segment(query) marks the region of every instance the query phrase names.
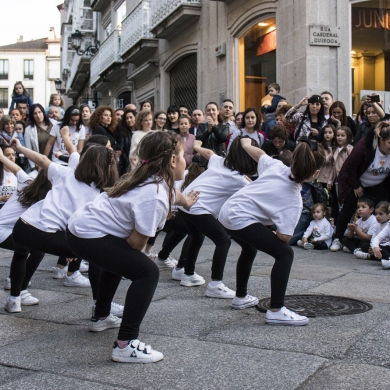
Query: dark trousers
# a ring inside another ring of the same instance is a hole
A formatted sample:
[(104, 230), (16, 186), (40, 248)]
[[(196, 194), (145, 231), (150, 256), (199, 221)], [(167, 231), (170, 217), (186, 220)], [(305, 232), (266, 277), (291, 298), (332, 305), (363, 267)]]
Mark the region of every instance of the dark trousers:
[(223, 273), (227, 256), (231, 243), (230, 238), (220, 223), (211, 214), (193, 215), (180, 211), (180, 213), (184, 219), (192, 238), (188, 248), (185, 266), (185, 275), (193, 275), (195, 271), (195, 265), (199, 251), (203, 243), (204, 235), (213, 241), (216, 246), (213, 256), (212, 265), (211, 269), (212, 273), (211, 278), (214, 280), (223, 280)]
[[(342, 239), (348, 224), (357, 208), (357, 198), (352, 190), (351, 192), (345, 200), (342, 208), (340, 211), (336, 223), (335, 228), (334, 238)], [(375, 200), (375, 205), (382, 201), (390, 201), (390, 195), (389, 180), (386, 180), (380, 184), (376, 186), (364, 188), (364, 196), (372, 196)]]
[(188, 236), (183, 245), (177, 267), (182, 269), (185, 265), (187, 256), (188, 249), (192, 239), (191, 233), (187, 228), (185, 221), (180, 213), (177, 213), (174, 217), (167, 221), (163, 229), (168, 231), (168, 232), (164, 240), (162, 248), (158, 255), (159, 259), (166, 260), (170, 254), (179, 243), (188, 235)]
[[(45, 253), (35, 250), (31, 250), (27, 258), (25, 268), (25, 272), (24, 277), (21, 284), (21, 291), (26, 290), (29, 282), (32, 276), (35, 272), (40, 263), (45, 255)], [(6, 249), (14, 251), (14, 246), (12, 233), (7, 239), (0, 244), (0, 247)], [(15, 296), (19, 296), (21, 293), (14, 295), (11, 289), (11, 295)], [(12, 285), (12, 278), (11, 283)], [(11, 279), (11, 274), (10, 277)]]
[(95, 317), (105, 317), (109, 315), (111, 307), (111, 303), (122, 276), (131, 280), (132, 282), (127, 292), (122, 321), (118, 336), (118, 340), (130, 340), (138, 338), (139, 328), (153, 297), (159, 278), (159, 271), (157, 265), (142, 252), (134, 249), (127, 244), (126, 240), (109, 235), (100, 238), (92, 239), (86, 239), (78, 238), (68, 231), (66, 236), (69, 247), (80, 257), (101, 268), (100, 277), (98, 285), (96, 306), (95, 313)]
[[(74, 258), (76, 257), (67, 245), (65, 237), (65, 232), (59, 231), (55, 233), (46, 233), (30, 225), (26, 224), (19, 219), (16, 223), (13, 230), (14, 255), (12, 260), (10, 273), (11, 283), (11, 295), (15, 296), (19, 296), (26, 273), (26, 265), (28, 254), (33, 251), (33, 250), (68, 258)], [(37, 268), (43, 257), (42, 257), (36, 266)]]
[[(345, 246), (353, 253), (355, 249), (360, 248), (366, 249), (367, 248), (367, 251), (363, 250), (364, 252), (368, 252), (368, 250), (370, 243), (369, 241), (362, 240), (359, 238), (354, 237), (352, 239), (345, 236), (341, 239), (341, 243)], [(368, 245), (368, 249), (367, 246), (367, 244)]]
[(382, 250), (382, 259), (389, 260), (390, 260), (390, 247), (388, 246), (381, 245), (379, 246)]
[(75, 272), (79, 270), (82, 259), (78, 258), (75, 260), (71, 262), (67, 262), (66, 257), (60, 256), (58, 259), (57, 263), (64, 266), (64, 267), (68, 265), (68, 272), (72, 272), (71, 273)]
[(275, 258), (275, 262), (271, 272), (271, 300), (270, 307), (278, 309), (284, 306), (284, 299), (294, 255), (293, 251), (289, 244), (282, 241), (269, 229), (260, 223), (256, 223), (239, 230), (232, 230), (226, 229), (229, 235), (241, 246), (242, 250), (238, 260), (236, 274), (237, 279), (236, 292), (236, 297), (245, 297), (247, 293), (247, 285), (251, 271), (253, 262), (256, 256), (257, 250), (261, 251)]
[(310, 242), (314, 245), (314, 249), (319, 250), (328, 250), (329, 248), (325, 241), (313, 241), (315, 242)]

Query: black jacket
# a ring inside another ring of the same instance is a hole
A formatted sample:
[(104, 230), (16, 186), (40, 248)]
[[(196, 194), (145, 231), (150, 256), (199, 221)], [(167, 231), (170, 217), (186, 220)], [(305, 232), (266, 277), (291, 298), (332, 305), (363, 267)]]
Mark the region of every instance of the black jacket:
[(228, 138), (229, 132), (229, 124), (220, 124), (213, 126), (211, 132), (208, 131), (208, 124), (203, 123), (198, 125), (196, 135), (196, 140), (202, 141), (202, 147), (212, 150), (219, 156), (226, 156), (226, 149), (225, 144)]
[(107, 128), (101, 125), (99, 125), (99, 126), (93, 129), (92, 130), (92, 135), (98, 135), (96, 134), (107, 136), (109, 139), (113, 150), (121, 150), (121, 149), (118, 144), (113, 133)]

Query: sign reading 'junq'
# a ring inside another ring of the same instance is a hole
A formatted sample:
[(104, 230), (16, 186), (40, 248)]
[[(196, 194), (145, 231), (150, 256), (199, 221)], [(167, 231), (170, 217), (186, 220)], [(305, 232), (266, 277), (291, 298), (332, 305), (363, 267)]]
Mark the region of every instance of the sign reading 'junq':
[(310, 41), (310, 45), (329, 46), (333, 46), (340, 47), (340, 27), (335, 26), (315, 25), (310, 25), (309, 27)]

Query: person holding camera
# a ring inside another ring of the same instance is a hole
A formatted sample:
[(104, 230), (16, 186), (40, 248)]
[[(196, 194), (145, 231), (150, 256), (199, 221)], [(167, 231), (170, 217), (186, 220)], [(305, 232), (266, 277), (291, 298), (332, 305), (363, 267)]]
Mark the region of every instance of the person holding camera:
[[(291, 108), (285, 115), (285, 119), (296, 125), (294, 137), (295, 140), (303, 136), (318, 142), (323, 128), (327, 123), (324, 113), (324, 105), (321, 96), (317, 95), (305, 96), (299, 103)], [(302, 112), (298, 110), (303, 106), (306, 106), (306, 110)]]

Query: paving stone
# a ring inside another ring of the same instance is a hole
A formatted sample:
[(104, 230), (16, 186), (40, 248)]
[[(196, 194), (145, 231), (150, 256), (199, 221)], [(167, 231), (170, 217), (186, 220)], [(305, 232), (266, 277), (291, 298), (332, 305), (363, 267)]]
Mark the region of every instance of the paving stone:
[(338, 363), (325, 367), (318, 371), (306, 382), (298, 389), (303, 390), (316, 390), (321, 389), (344, 390), (360, 389), (369, 390), (388, 390), (390, 381), (390, 371), (387, 369), (366, 364), (358, 364)]
[[(16, 379), (17, 379), (30, 376), (30, 371), (11, 367), (4, 366), (0, 365), (0, 389), (5, 389), (6, 383), (8, 383)], [(11, 389), (16, 389), (16, 386)]]

